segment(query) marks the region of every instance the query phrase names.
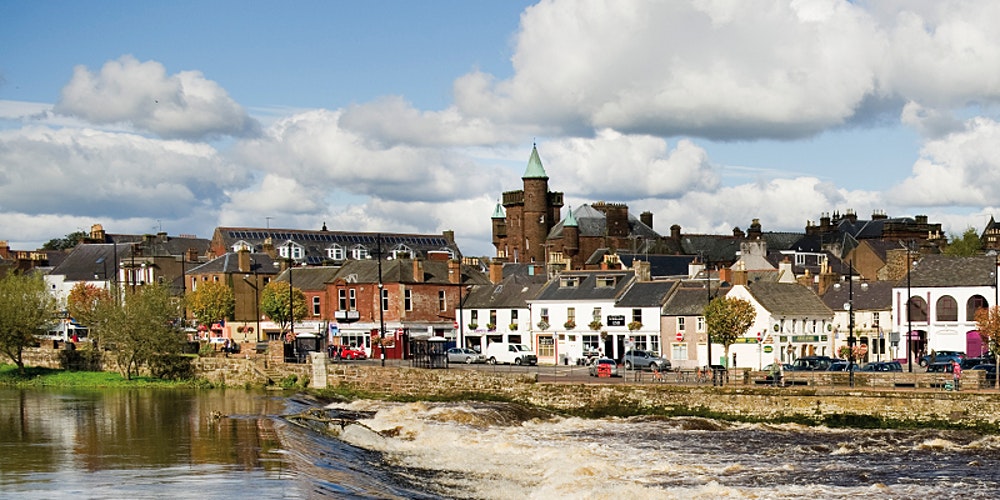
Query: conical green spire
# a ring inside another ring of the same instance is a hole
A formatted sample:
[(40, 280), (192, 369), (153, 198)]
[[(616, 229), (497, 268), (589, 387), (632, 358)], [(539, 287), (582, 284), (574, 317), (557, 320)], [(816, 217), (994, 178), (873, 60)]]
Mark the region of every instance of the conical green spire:
[(578, 223), (573, 214), (571, 207), (568, 207), (568, 213), (563, 222), (563, 227), (578, 227)]
[(540, 178), (549, 179), (543, 167), (535, 145), (533, 147), (526, 170), (522, 178)]

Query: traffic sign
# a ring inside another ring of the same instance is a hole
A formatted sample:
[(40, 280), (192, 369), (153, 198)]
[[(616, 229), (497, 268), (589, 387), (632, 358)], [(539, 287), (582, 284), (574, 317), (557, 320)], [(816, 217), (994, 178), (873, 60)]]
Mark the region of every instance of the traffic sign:
[(680, 331), (678, 331), (676, 335), (676, 339), (678, 342), (683, 340), (683, 333)]
[(761, 342), (762, 338), (762, 333), (763, 332), (759, 331), (757, 333), (757, 339), (758, 343)]

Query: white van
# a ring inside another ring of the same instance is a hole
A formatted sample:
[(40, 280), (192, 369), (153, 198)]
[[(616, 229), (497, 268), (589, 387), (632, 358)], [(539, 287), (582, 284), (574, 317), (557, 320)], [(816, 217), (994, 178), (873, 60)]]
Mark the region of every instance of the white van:
[(537, 355), (527, 346), (523, 344), (496, 342), (488, 345), (486, 349), (485, 355), (487, 363), (492, 364), (496, 364), (537, 365)]

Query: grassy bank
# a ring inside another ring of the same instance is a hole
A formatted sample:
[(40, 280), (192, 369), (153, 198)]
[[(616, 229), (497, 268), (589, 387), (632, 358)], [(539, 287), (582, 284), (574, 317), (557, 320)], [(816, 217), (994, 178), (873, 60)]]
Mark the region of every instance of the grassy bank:
[(26, 367), (23, 375), (19, 373), (15, 364), (0, 364), (0, 386), (20, 388), (43, 387), (69, 387), (92, 388), (131, 387), (211, 387), (211, 384), (203, 380), (166, 380), (149, 377), (134, 377), (129, 381), (116, 372), (73, 371), (35, 367)]

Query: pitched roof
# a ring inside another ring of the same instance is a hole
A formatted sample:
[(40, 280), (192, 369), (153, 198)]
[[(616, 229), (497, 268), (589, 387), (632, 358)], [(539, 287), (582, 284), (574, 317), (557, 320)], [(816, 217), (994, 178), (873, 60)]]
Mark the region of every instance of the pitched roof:
[(650, 263), (651, 276), (655, 278), (687, 276), (689, 271), (689, 264), (695, 260), (696, 256), (686, 255), (679, 255), (635, 254), (618, 252), (617, 255), (622, 264), (631, 269), (636, 261), (646, 261)]
[(56, 275), (64, 275), (66, 281), (78, 281), (115, 280), (116, 256), (119, 260), (131, 256), (131, 245), (123, 244), (118, 245), (107, 243), (103, 244), (78, 244), (59, 265), (55, 266), (49, 274)]
[(527, 308), (527, 301), (534, 298), (545, 285), (545, 281), (540, 281), (531, 276), (519, 275), (511, 275), (498, 284), (475, 285), (463, 302), (463, 308), (468, 309), (477, 308), (482, 309), (499, 308)]
[(662, 307), (669, 293), (680, 283), (674, 279), (669, 281), (639, 282), (634, 282), (616, 302), (616, 306), (623, 307)]
[(287, 281), (291, 271), (291, 280), (294, 287), (304, 291), (324, 291), (327, 286), (326, 284), (334, 280), (341, 267), (336, 266), (306, 266), (302, 267), (295, 267), (284, 270), (276, 277), (276, 281)]
[(526, 170), (522, 178), (541, 178), (548, 179), (537, 151), (537, 147), (533, 145), (533, 147)]
[(878, 281), (856, 282), (852, 284), (839, 282), (828, 288), (826, 292), (821, 299), (831, 310), (838, 310), (843, 309), (844, 304), (851, 302), (851, 289), (853, 285), (853, 307), (855, 311), (883, 311), (892, 309), (892, 291), (894, 287), (900, 287), (899, 281)]
[[(185, 274), (235, 274), (240, 273), (237, 253), (230, 252), (187, 270)], [(260, 252), (258, 253), (250, 253), (250, 267), (249, 274), (272, 275), (279, 274), (280, 268), (275, 260), (265, 253)]]
[[(673, 294), (670, 295), (661, 310), (661, 313), (666, 316), (700, 316), (704, 314), (704, 309), (710, 300), (709, 295), (712, 291), (705, 288), (704, 284), (700, 287), (694, 286), (692, 283), (686, 282), (681, 286), (677, 287)], [(711, 296), (715, 296), (714, 292)]]
[[(448, 261), (425, 260), (420, 262), (423, 268), (423, 279), (419, 281), (415, 279), (413, 259), (392, 259), (382, 261), (382, 271), (381, 275), (383, 283), (393, 283), (416, 284), (423, 283), (445, 285), (453, 285), (449, 279)], [(333, 280), (343, 280), (356, 283), (377, 283), (379, 279), (378, 261), (374, 260), (347, 261), (339, 270)], [(461, 265), (461, 283), (468, 285), (488, 284), (489, 280), (476, 268), (466, 265)], [(284, 274), (277, 279), (283, 279)]]
[[(558, 279), (550, 280), (534, 300), (550, 300), (554, 301), (569, 300), (583, 301), (588, 300), (613, 300), (626, 290), (634, 278), (634, 273), (629, 271), (574, 271), (561, 273)], [(598, 286), (598, 277), (611, 277), (615, 278), (614, 286)], [(575, 286), (561, 286), (564, 280), (579, 279)]]
[(803, 316), (828, 315), (832, 317), (833, 312), (811, 289), (796, 283), (781, 283), (761, 281), (751, 283), (746, 288), (756, 301), (773, 315)]
[(997, 273), (996, 259), (992, 256), (982, 256), (960, 257), (935, 254), (923, 256), (911, 271), (910, 282), (911, 287), (949, 287), (972, 286), (994, 286), (996, 278), (992, 273)]
[[(606, 235), (607, 217), (605, 213), (594, 208), (589, 204), (582, 204), (570, 212), (568, 216), (553, 226), (548, 235), (549, 239), (563, 238), (562, 232), (568, 221), (575, 220), (581, 237), (600, 237)], [(650, 240), (656, 240), (661, 236), (631, 213), (628, 213), (629, 236), (637, 239)]]

